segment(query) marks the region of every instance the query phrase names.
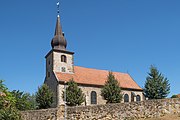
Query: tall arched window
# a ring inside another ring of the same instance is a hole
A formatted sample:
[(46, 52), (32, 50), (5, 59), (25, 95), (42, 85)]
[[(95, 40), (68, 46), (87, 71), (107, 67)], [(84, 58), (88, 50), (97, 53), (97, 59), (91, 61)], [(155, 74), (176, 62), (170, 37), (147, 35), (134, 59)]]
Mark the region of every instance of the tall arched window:
[(124, 96), (124, 102), (129, 102), (129, 96), (130, 95), (126, 94)]
[(97, 93), (94, 91), (92, 91), (91, 94), (91, 104), (97, 104)]
[(61, 55), (61, 62), (65, 62), (66, 64), (67, 60), (67, 59), (65, 55)]
[(131, 102), (134, 102), (134, 97), (136, 97), (136, 94), (133, 92), (131, 92)]
[(140, 95), (137, 95), (136, 97), (136, 101), (141, 101), (141, 99)]

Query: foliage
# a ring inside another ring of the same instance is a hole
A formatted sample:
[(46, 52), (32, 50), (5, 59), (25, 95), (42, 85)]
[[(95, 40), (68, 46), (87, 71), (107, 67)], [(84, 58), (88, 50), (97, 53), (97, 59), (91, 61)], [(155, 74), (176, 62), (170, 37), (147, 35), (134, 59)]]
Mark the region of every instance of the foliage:
[(22, 111), (25, 110), (30, 110), (35, 109), (34, 104), (35, 104), (34, 101), (31, 100), (31, 95), (28, 93), (21, 92), (18, 90), (14, 90), (11, 92), (14, 97), (16, 98), (16, 102), (15, 105), (17, 109)]
[(145, 96), (149, 98), (150, 99), (161, 99), (167, 97), (167, 96), (170, 92), (170, 85), (168, 79), (163, 76), (157, 69), (156, 67), (152, 66), (150, 68), (150, 73), (148, 73), (148, 75), (146, 79), (144, 90)]
[(171, 98), (178, 98), (178, 96), (176, 95), (172, 95)]
[(9, 105), (14, 105), (15, 103), (15, 99), (11, 93), (9, 92), (7, 87), (3, 84), (3, 80), (0, 80), (0, 108), (1, 110), (4, 106)]
[(121, 89), (119, 85), (119, 83), (115, 78), (112, 72), (109, 72), (109, 75), (107, 77), (107, 82), (106, 80), (105, 84), (101, 90), (101, 95), (106, 101), (107, 99), (107, 103), (120, 103), (120, 102), (122, 99)]
[[(72, 81), (71, 79), (68, 83), (67, 81), (67, 86), (65, 92), (63, 91), (62, 97), (64, 100), (66, 96), (66, 103), (67, 105), (72, 106), (81, 105), (85, 100), (85, 96), (82, 91), (78, 86), (76, 82), (72, 79)], [(65, 93), (67, 94), (64, 94)]]
[(21, 120), (21, 116), (19, 112), (15, 107), (11, 106), (10, 106), (8, 107), (7, 107), (0, 109), (0, 120)]
[(2, 80), (0, 80), (0, 120), (20, 120), (20, 115), (18, 110), (16, 109), (15, 105), (16, 101), (15, 97), (10, 93), (12, 92), (9, 92), (7, 87), (4, 85)]
[(36, 95), (34, 94), (30, 95), (28, 98), (29, 103), (30, 101), (30, 109), (32, 110), (37, 109)]
[(53, 93), (46, 84), (44, 84), (40, 87), (38, 87), (38, 91), (36, 93), (36, 100), (38, 108), (39, 109), (45, 109), (50, 108), (52, 103), (53, 103)]

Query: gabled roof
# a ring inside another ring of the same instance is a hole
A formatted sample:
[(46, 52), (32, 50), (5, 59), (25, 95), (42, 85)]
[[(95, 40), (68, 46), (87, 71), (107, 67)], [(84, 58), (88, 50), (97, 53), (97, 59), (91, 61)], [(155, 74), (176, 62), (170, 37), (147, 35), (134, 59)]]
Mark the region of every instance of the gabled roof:
[[(68, 81), (73, 78), (74, 81), (80, 84), (94, 85), (98, 85), (100, 86), (104, 85), (106, 80), (109, 73), (109, 71), (105, 70), (100, 70), (87, 68), (76, 66), (74, 66), (74, 72), (73, 74), (57, 72), (55, 73), (59, 81)], [(121, 88), (132, 89), (141, 90), (143, 89), (139, 87), (137, 83), (133, 80), (129, 74), (117, 72), (113, 72), (113, 74), (118, 81), (119, 81)]]

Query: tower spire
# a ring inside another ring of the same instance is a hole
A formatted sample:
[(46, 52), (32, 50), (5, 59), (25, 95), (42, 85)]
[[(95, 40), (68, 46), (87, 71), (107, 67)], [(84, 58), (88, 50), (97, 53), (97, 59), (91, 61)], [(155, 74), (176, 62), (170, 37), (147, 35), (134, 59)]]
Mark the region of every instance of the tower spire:
[(66, 50), (67, 43), (65, 37), (64, 38), (64, 33), (62, 32), (62, 28), (60, 22), (60, 13), (59, 15), (60, 11), (59, 7), (60, 9), (59, 4), (60, 4), (59, 1), (60, 0), (58, 0), (57, 5), (57, 18), (55, 30), (54, 37), (51, 42), (51, 45), (53, 49), (60, 50)]

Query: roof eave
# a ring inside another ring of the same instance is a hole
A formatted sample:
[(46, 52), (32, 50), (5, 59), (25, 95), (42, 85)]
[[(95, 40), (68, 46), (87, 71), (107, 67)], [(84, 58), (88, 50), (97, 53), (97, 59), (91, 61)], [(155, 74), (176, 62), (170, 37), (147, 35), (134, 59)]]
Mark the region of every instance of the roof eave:
[[(97, 87), (102, 88), (104, 85), (91, 84), (83, 83), (76, 83), (79, 85), (86, 86)], [(137, 88), (131, 88), (121, 87), (122, 90), (126, 90), (139, 91), (143, 91), (143, 89)], [(59, 84), (63, 84), (67, 82), (68, 81), (60, 80), (58, 82)]]

